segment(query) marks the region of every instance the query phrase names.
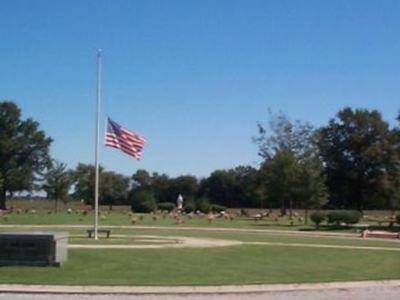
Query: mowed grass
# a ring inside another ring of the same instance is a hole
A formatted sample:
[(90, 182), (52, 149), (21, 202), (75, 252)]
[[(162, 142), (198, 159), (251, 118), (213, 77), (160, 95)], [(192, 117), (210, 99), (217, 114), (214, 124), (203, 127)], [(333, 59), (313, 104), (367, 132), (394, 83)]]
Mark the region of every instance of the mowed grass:
[[(206, 216), (196, 216), (191, 219), (187, 216), (183, 217), (185, 224), (177, 224), (176, 220), (169, 216), (145, 214), (134, 214), (133, 217), (137, 222), (132, 225), (132, 217), (126, 212), (112, 212), (102, 213), (99, 218), (99, 223), (103, 226), (114, 225), (133, 226), (155, 226), (188, 227), (211, 227), (234, 228), (276, 228), (292, 230), (313, 229), (312, 225), (305, 225), (298, 220), (294, 222), (293, 226), (290, 225), (290, 221), (288, 217), (280, 218), (279, 222), (275, 222), (272, 218), (255, 222), (252, 218), (244, 217), (236, 218), (232, 221), (221, 218), (217, 218), (211, 223), (208, 221)], [(34, 213), (13, 213), (0, 217), (0, 225), (14, 224), (45, 225), (63, 225), (67, 224), (86, 225), (93, 225), (93, 213), (85, 214), (72, 212), (74, 213), (69, 214), (65, 212), (53, 213), (49, 214), (43, 211), (39, 211)]]
[[(289, 283), (392, 279), (400, 279), (400, 251), (347, 249), (294, 247), (274, 245), (258, 245), (244, 244), (239, 246), (201, 249), (143, 249), (111, 250), (70, 249), (68, 261), (61, 268), (53, 267), (0, 267), (0, 283), (91, 285), (213, 285), (228, 284)], [(277, 223), (274, 216), (257, 222), (250, 218), (236, 218), (232, 221), (220, 218), (210, 224), (206, 217), (190, 219), (185, 215), (185, 224), (178, 225), (174, 219), (159, 215), (154, 219), (152, 215), (145, 215), (141, 221), (139, 215), (135, 215), (136, 224), (132, 224), (131, 218), (126, 211), (113, 211), (108, 214), (104, 211), (100, 220), (100, 226), (123, 225), (128, 228), (113, 228), (111, 235), (124, 234), (132, 236), (143, 235), (210, 238), (234, 240), (251, 242), (313, 244), (400, 248), (400, 242), (295, 235), (289, 230), (313, 230), (313, 225), (306, 226), (296, 218), (292, 227), (288, 218), (280, 218)], [(93, 222), (93, 216), (80, 213), (48, 213), (42, 209), (34, 213), (12, 213), (0, 218), (0, 225), (24, 224), (29, 225), (65, 225), (69, 224), (91, 226)], [(109, 240), (102, 238), (98, 241), (85, 239), (86, 229), (53, 228), (58, 231), (69, 231), (71, 236), (80, 235), (70, 239), (70, 244), (136, 244), (135, 240), (123, 239), (116, 237)], [(201, 231), (202, 227), (209, 229), (212, 227), (254, 229), (284, 229), (289, 234), (273, 234), (265, 232), (254, 233), (235, 231), (226, 232), (218, 231)], [(0, 227), (0, 231), (28, 230), (16, 227)], [(163, 230), (154, 228), (142, 229), (137, 226), (164, 226)], [(195, 227), (199, 230), (178, 231), (179, 227)], [(50, 227), (36, 230), (52, 230)]]
[[(61, 268), (53, 267), (0, 267), (0, 283), (91, 285), (203, 285), (316, 282), (390, 279), (400, 279), (400, 251), (347, 249), (315, 248), (244, 244), (239, 246), (201, 249), (136, 249), (122, 250), (100, 249), (70, 249), (68, 261)], [(239, 240), (245, 242), (291, 243), (381, 247), (400, 248), (400, 242), (324, 237), (312, 237), (232, 232), (216, 232), (143, 229), (113, 229), (112, 234), (126, 234), (130, 236), (146, 235), (163, 236), (182, 236)], [(133, 243), (116, 236), (115, 240), (102, 238), (98, 241), (89, 240), (89, 243), (104, 244), (114, 244), (118, 239), (122, 245)], [(70, 231), (71, 236), (80, 235), (80, 238), (71, 238), (70, 244), (88, 243), (82, 238), (86, 231), (74, 229)]]
[(70, 250), (68, 260), (62, 268), (50, 267), (0, 267), (0, 283), (60, 284), (77, 285), (206, 285), (239, 284), (316, 282), (391, 279), (400, 278), (400, 252), (359, 250), (293, 248), (246, 245), (232, 247), (203, 249), (157, 249), (135, 250)]
[[(210, 228), (214, 227), (225, 228), (266, 229), (275, 229), (291, 231), (315, 231), (315, 227), (310, 220), (307, 225), (298, 217), (294, 217), (292, 221), (288, 216), (278, 218), (276, 213), (259, 221), (255, 221), (252, 217), (236, 217), (232, 220), (227, 220), (221, 217), (216, 219), (210, 223), (206, 216), (195, 216), (191, 218), (187, 215), (183, 215), (184, 224), (178, 224), (176, 220), (168, 215), (164, 216), (161, 214), (131, 214), (127, 211), (115, 210), (117, 211), (110, 211), (104, 210), (99, 217), (99, 224), (102, 226), (130, 226), (133, 228), (136, 226), (152, 226), (175, 227), (201, 227)], [(32, 213), (18, 213), (14, 212), (10, 214), (0, 215), (0, 225), (11, 225), (15, 224), (28, 225), (65, 225), (69, 224), (80, 225), (92, 225), (94, 220), (93, 213), (89, 213), (85, 215), (78, 211), (70, 213), (65, 212), (49, 213), (43, 210)], [(348, 227), (339, 227), (322, 225), (319, 230), (324, 231), (353, 232), (359, 231), (359, 229)], [(366, 220), (361, 220), (360, 223), (369, 223), (375, 226), (375, 229), (395, 231), (400, 231), (400, 225), (395, 225), (390, 228), (387, 227), (388, 221), (381, 226), (376, 227), (376, 223), (371, 223)], [(132, 224), (132, 217), (136, 221)]]
[[(156, 226), (179, 227), (208, 227), (273, 229), (303, 231), (312, 231), (316, 229), (310, 219), (307, 226), (304, 223), (304, 210), (298, 209), (294, 211), (295, 218), (290, 219), (289, 216), (279, 217), (280, 213), (279, 209), (272, 210), (270, 215), (259, 221), (255, 221), (253, 217), (262, 211), (259, 209), (246, 209), (249, 215), (248, 217), (236, 217), (237, 208), (228, 210), (235, 216), (233, 220), (225, 220), (222, 218), (217, 218), (211, 223), (207, 221), (207, 216), (199, 216), (195, 215), (192, 219), (185, 215), (183, 217), (185, 224), (177, 224), (176, 220), (169, 216), (160, 213), (156, 214), (131, 214), (129, 206), (114, 206), (112, 210), (107, 206), (100, 206), (100, 214), (99, 221), (101, 225), (106, 226), (114, 225), (135, 226)], [(54, 210), (54, 201), (48, 200), (8, 200), (8, 206), (14, 208), (14, 212), (6, 215), (0, 215), (0, 225), (7, 224), (64, 225), (65, 224), (88, 225), (93, 224), (93, 212), (90, 212), (91, 207), (79, 202), (71, 202), (67, 203), (59, 202), (59, 209), (56, 214)], [(392, 220), (392, 212), (386, 211), (365, 211), (365, 218), (359, 221), (361, 223), (374, 225), (378, 229), (396, 231), (400, 231), (400, 226), (396, 225), (391, 228), (388, 228), (389, 221)], [(355, 232), (355, 228), (327, 226), (323, 223), (319, 230), (328, 231)], [(68, 208), (72, 210), (72, 213), (67, 213)], [(132, 223), (132, 218), (135, 219), (135, 224)], [(86, 215), (81, 212), (88, 211)]]

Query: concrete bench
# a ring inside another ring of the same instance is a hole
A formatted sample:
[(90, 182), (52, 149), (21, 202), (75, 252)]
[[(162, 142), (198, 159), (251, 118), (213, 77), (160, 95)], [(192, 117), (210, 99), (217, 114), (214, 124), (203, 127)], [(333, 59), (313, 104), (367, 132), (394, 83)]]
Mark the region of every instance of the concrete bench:
[(400, 233), (393, 232), (379, 231), (374, 231), (364, 230), (362, 233), (362, 237), (365, 238), (378, 238), (395, 239), (400, 239)]
[[(107, 229), (98, 229), (97, 232), (100, 233), (105, 233), (107, 238), (109, 238), (111, 233), (111, 230)], [(87, 231), (89, 239), (90, 237), (91, 239), (92, 235), (94, 235), (94, 229), (90, 229), (88, 230)]]

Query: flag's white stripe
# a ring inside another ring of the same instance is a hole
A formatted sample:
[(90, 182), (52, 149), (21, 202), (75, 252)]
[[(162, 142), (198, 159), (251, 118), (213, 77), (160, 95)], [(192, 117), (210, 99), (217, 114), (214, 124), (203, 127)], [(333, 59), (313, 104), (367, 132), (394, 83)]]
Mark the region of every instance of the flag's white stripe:
[(119, 141), (114, 139), (109, 140), (108, 138), (106, 141), (106, 145), (114, 146), (120, 149), (125, 149), (129, 151), (135, 152), (136, 153), (140, 152), (141, 149), (138, 149), (134, 147), (129, 147), (125, 145)]
[[(115, 123), (117, 128), (112, 127), (109, 129), (113, 131), (107, 131), (105, 137), (105, 145), (111, 147), (118, 149), (127, 154), (134, 157), (138, 160), (140, 159), (142, 154), (141, 151), (143, 147), (147, 141), (144, 137), (125, 128), (121, 127)], [(113, 129), (118, 129), (118, 134), (115, 133)]]
[(132, 139), (128, 137), (120, 137), (113, 133), (107, 133), (106, 136), (107, 137), (119, 139), (123, 139), (129, 142), (131, 142), (136, 146), (144, 146), (145, 142), (142, 141), (135, 138)]

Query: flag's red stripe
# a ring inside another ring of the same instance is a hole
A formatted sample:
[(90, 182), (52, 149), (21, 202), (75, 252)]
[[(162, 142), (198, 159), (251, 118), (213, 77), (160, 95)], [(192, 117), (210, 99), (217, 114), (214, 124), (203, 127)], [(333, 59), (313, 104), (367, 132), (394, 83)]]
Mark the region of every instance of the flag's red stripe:
[(139, 153), (141, 149), (138, 149), (134, 147), (128, 146), (124, 143), (117, 139), (113, 138), (106, 137), (106, 146), (109, 146), (123, 150), (126, 150), (132, 152)]
[[(121, 138), (119, 138), (117, 139), (119, 144), (122, 144), (120, 145), (128, 148), (132, 148), (136, 149), (136, 147), (130, 143), (125, 140)], [(142, 148), (141, 146), (140, 148)]]
[(131, 156), (137, 159), (141, 159), (141, 151), (146, 142), (147, 142), (145, 138), (140, 135), (133, 132), (125, 128), (121, 127), (115, 123), (108, 123), (111, 124), (115, 124), (112, 126), (118, 126), (119, 131), (115, 131), (117, 128), (113, 129), (109, 133), (109, 131), (106, 132), (105, 141), (105, 145), (111, 147), (118, 149)]
[(129, 145), (131, 145), (144, 148), (143, 147), (145, 143), (142, 142), (135, 139), (135, 140), (128, 139), (122, 136), (121, 137), (117, 137), (115, 134), (111, 134), (107, 133), (106, 137), (118, 139), (120, 141), (125, 143)]
[(145, 138), (139, 134), (131, 132), (131, 131), (125, 128), (122, 128), (121, 126), (121, 131), (135, 139), (141, 140), (141, 141), (145, 143), (147, 142)]

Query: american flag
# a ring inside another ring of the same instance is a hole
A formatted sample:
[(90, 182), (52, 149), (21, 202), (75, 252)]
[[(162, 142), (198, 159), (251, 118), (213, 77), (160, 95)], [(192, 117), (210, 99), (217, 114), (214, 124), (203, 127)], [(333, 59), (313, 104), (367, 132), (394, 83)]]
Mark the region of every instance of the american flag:
[(121, 126), (115, 122), (108, 118), (108, 122), (106, 134), (105, 139), (105, 145), (111, 147), (119, 149), (128, 155), (132, 156), (138, 160), (141, 158), (141, 151), (143, 147), (147, 140), (142, 136), (131, 131)]

